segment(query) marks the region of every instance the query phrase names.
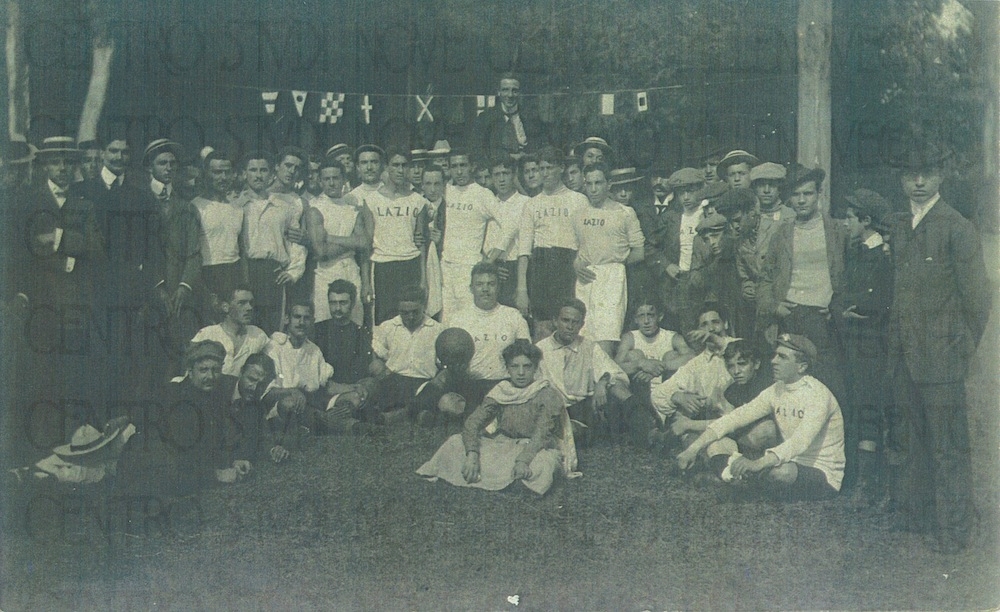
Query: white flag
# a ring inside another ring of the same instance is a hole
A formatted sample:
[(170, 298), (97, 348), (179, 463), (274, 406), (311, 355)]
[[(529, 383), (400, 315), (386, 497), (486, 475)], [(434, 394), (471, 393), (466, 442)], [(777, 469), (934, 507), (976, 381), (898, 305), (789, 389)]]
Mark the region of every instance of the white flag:
[(638, 92), (636, 98), (637, 108), (638, 112), (643, 112), (648, 111), (648, 99), (647, 92), (643, 91), (644, 92)]
[(295, 91), (294, 89), (292, 93), (295, 105), (298, 115), (301, 117), (303, 113), (304, 106), (308, 92), (306, 91)]
[(266, 91), (261, 93), (266, 114), (273, 114), (275, 111), (276, 102), (279, 92), (275, 91)]
[(614, 115), (614, 108), (615, 94), (601, 94), (601, 115)]

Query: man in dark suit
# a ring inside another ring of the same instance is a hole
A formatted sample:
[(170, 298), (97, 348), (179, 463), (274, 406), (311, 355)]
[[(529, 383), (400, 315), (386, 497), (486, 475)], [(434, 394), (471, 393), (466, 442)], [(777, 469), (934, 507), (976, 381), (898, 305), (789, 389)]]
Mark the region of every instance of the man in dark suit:
[(74, 178), (80, 157), (74, 139), (67, 137), (52, 137), (44, 140), (36, 155), (41, 171), (40, 180), (24, 194), (17, 238), (26, 246), (17, 273), (20, 282), (17, 291), (29, 305), (24, 328), (27, 353), (24, 360), (31, 377), (24, 385), (30, 440), (37, 447), (43, 447), (65, 436), (64, 426), (70, 426), (65, 410), (91, 412), (104, 404), (102, 381), (93, 376), (93, 370), (100, 367), (104, 351), (95, 332), (93, 305), (95, 271), (100, 269), (103, 250), (92, 203), (67, 192)]
[(517, 157), (529, 149), (536, 150), (546, 143), (542, 123), (535, 118), (525, 116), (519, 104), (520, 82), (515, 75), (508, 73), (501, 77), (497, 94), (500, 104), (485, 110), (472, 122), (470, 134), (468, 138), (468, 148), (473, 154), (477, 154), (491, 160), (506, 153)]
[(909, 199), (908, 211), (894, 215), (889, 222), (895, 274), (894, 296), (889, 325), (889, 358), (895, 369), (894, 388), (904, 430), (890, 440), (890, 447), (900, 453), (892, 463), (906, 468), (893, 491), (900, 517), (898, 527), (928, 534), (930, 548), (952, 555), (967, 547), (973, 519), (971, 456), (964, 379), (989, 317), (992, 298), (979, 236), (974, 226), (940, 198), (943, 156), (930, 144), (916, 144), (899, 162), (903, 190)]

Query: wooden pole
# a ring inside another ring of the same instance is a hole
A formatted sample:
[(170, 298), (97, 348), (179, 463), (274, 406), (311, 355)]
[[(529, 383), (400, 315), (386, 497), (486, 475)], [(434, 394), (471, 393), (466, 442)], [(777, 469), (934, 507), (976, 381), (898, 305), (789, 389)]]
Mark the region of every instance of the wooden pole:
[(799, 163), (811, 168), (822, 167), (829, 177), (832, 148), (830, 66), (832, 26), (832, 0), (799, 0), (797, 28), (798, 50), (798, 138), (797, 155)]

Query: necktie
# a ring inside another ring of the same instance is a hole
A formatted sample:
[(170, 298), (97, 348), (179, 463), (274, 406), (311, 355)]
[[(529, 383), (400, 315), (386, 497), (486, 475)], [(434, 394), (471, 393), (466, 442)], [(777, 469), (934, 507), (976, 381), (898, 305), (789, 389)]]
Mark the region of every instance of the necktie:
[(165, 186), (157, 196), (157, 199), (161, 201), (161, 202), (165, 202), (169, 199), (170, 195), (169, 196), (169, 191)]

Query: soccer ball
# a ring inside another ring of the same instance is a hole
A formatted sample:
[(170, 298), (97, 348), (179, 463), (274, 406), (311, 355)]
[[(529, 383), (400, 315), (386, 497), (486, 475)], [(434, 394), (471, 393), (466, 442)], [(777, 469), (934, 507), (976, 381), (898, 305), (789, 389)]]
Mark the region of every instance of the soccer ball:
[(441, 332), (435, 343), (435, 349), (437, 360), (445, 367), (466, 369), (475, 351), (475, 346), (472, 337), (466, 330), (459, 328), (448, 328)]

